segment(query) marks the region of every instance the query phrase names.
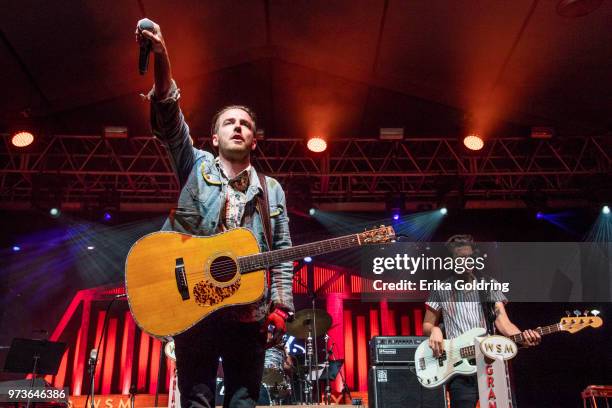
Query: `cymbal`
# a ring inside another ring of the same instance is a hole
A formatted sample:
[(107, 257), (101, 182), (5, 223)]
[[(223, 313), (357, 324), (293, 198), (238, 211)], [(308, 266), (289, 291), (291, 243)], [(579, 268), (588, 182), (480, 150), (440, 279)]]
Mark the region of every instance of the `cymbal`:
[(297, 338), (304, 339), (308, 337), (309, 332), (311, 332), (314, 338), (315, 331), (318, 337), (326, 333), (331, 326), (332, 320), (330, 315), (326, 311), (319, 309), (308, 309), (304, 309), (295, 313), (294, 320), (287, 323), (287, 333)]

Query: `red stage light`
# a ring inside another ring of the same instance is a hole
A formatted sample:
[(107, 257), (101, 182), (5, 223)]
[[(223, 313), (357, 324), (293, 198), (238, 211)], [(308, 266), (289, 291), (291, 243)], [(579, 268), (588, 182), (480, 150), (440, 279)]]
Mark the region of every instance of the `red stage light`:
[(16, 147), (25, 147), (31, 144), (34, 140), (34, 136), (32, 133), (25, 131), (20, 131), (22, 132), (18, 132), (13, 135), (11, 140), (12, 144)]
[(309, 150), (313, 152), (318, 153), (325, 151), (327, 147), (327, 143), (326, 142), (323, 138), (317, 137), (311, 137), (307, 142), (307, 146)]
[(484, 143), (483, 139), (479, 136), (474, 134), (469, 134), (471, 135), (466, 136), (463, 140), (464, 145), (470, 150), (477, 151), (482, 149), (484, 145)]

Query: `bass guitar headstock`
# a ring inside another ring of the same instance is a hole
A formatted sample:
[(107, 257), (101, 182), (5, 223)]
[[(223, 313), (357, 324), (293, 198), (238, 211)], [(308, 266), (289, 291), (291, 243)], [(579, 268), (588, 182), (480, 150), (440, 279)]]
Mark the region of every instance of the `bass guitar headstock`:
[(571, 316), (570, 311), (566, 312), (567, 317), (561, 318), (560, 323), (561, 330), (567, 331), (572, 334), (577, 332), (587, 327), (591, 327), (596, 328), (600, 327), (603, 323), (602, 318), (598, 317), (599, 311), (595, 310), (591, 311), (591, 313), (589, 316), (589, 311), (585, 311), (581, 313), (578, 309), (574, 311), (574, 316)]

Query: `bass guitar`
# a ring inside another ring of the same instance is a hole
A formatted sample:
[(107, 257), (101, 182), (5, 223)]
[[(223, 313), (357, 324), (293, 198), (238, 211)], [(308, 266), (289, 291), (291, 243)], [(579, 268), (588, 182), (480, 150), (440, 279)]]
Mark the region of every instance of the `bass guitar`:
[[(435, 357), (429, 345), (428, 340), (423, 341), (416, 350), (414, 358), (417, 376), (422, 386), (426, 388), (434, 388), (444, 384), (456, 375), (471, 375), (476, 373), (476, 369), (474, 338), (486, 336), (486, 328), (474, 328), (453, 339), (444, 340), (443, 352), (439, 357)], [(555, 324), (535, 329), (541, 336), (563, 331), (573, 334), (587, 327), (599, 328), (602, 324), (602, 319), (596, 315), (588, 316), (586, 312), (584, 316), (565, 317)], [(519, 344), (522, 340), (522, 333), (508, 337)]]

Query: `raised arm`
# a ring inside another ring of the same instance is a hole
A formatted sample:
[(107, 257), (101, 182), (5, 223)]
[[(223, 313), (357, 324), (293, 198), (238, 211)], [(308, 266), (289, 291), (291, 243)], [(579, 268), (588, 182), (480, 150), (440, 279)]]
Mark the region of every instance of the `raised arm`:
[(172, 165), (182, 187), (185, 183), (193, 166), (195, 159), (195, 155), (188, 127), (179, 106), (180, 91), (172, 78), (171, 66), (166, 45), (159, 24), (154, 24), (153, 31), (136, 29), (136, 41), (140, 43), (144, 41), (151, 41), (154, 55), (154, 75), (155, 85), (147, 96), (151, 103), (151, 125), (153, 134), (166, 146), (170, 155)]

